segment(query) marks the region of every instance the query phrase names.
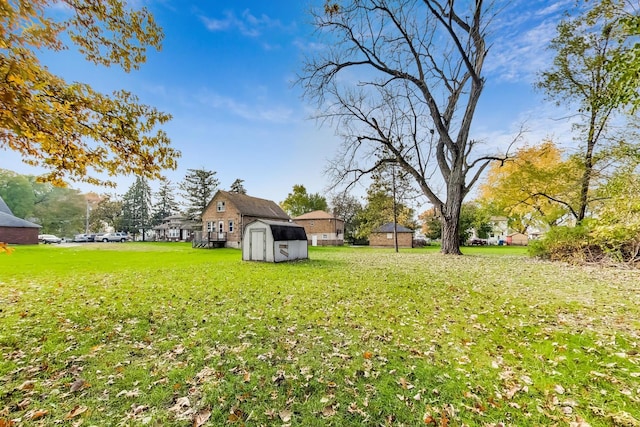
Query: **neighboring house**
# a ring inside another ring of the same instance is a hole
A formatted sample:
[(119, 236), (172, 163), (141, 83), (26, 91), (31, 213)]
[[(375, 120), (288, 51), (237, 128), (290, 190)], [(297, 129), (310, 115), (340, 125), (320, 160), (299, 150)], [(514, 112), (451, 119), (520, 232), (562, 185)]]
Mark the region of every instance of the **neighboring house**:
[[(394, 223), (386, 223), (371, 232), (369, 239), (370, 246), (379, 247), (395, 247), (394, 228)], [(398, 241), (398, 248), (411, 248), (413, 241), (413, 230), (403, 226), (397, 225), (396, 229)]]
[(344, 226), (345, 222), (326, 212), (321, 210), (316, 210), (297, 217), (293, 218), (294, 222), (304, 227), (309, 243), (313, 246), (327, 246), (331, 245), (335, 246), (344, 244)]
[(201, 227), (200, 223), (195, 222), (184, 216), (180, 215), (172, 215), (163, 219), (163, 223), (153, 228), (156, 235), (156, 239), (160, 241), (192, 241), (195, 231)]
[(491, 225), (491, 231), (487, 240), (487, 243), (491, 245), (497, 245), (501, 242), (504, 244), (509, 233), (508, 222), (508, 218), (503, 216), (491, 216), (489, 222)]
[(41, 226), (36, 224), (14, 216), (11, 210), (0, 196), (0, 242), (11, 244), (38, 244), (38, 236)]
[(272, 201), (241, 194), (219, 190), (214, 196), (202, 213), (202, 235), (199, 240), (205, 241), (220, 246), (240, 248), (243, 237), (244, 227), (253, 221), (259, 219), (282, 221), (290, 221), (290, 217), (285, 213), (279, 205)]
[(303, 227), (297, 224), (287, 221), (278, 221), (258, 219), (248, 224), (245, 228), (245, 237), (242, 243), (242, 259), (246, 261), (258, 261), (275, 262), (290, 261), (308, 258), (308, 247), (307, 236)]

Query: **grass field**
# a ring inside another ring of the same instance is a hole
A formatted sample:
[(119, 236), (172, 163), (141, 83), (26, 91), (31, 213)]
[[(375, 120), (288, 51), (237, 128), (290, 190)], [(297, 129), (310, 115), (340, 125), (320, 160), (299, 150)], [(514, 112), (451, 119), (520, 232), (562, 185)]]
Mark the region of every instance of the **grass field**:
[(395, 252), (365, 248), (311, 248), (309, 261), (283, 264), (246, 263), (238, 250), (194, 250), (185, 244), (127, 244), (19, 247), (10, 255), (0, 255), (0, 427), (28, 425), (110, 426), (121, 425), (176, 426), (225, 425), (268, 426), (463, 426), (640, 426), (640, 272), (547, 263), (528, 259), (521, 248), (469, 248), (464, 257), (442, 256), (433, 247)]

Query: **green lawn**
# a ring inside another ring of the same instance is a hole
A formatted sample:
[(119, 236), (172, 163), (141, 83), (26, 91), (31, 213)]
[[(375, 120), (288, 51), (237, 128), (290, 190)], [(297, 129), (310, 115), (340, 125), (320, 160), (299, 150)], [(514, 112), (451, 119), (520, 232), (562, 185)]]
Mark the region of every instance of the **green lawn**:
[(19, 247), (10, 255), (0, 255), (0, 425), (167, 426), (221, 425), (370, 426), (494, 426), (503, 425), (640, 426), (640, 271), (571, 266), (534, 261), (520, 248), (467, 248), (463, 257), (443, 256), (434, 248), (394, 251), (365, 248), (311, 248), (309, 261), (280, 264), (246, 263), (238, 250), (194, 250), (183, 244), (128, 243)]

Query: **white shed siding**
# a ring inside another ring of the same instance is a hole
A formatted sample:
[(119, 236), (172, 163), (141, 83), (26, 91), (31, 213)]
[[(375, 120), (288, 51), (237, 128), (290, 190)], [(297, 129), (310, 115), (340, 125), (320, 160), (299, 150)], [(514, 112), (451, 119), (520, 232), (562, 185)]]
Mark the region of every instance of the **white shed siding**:
[[(304, 232), (304, 228), (298, 225), (286, 222), (263, 220), (256, 220), (245, 227), (244, 238), (242, 244), (242, 260), (249, 261), (282, 262), (308, 258), (308, 252), (306, 235)], [(290, 240), (275, 240), (274, 233), (283, 236)]]

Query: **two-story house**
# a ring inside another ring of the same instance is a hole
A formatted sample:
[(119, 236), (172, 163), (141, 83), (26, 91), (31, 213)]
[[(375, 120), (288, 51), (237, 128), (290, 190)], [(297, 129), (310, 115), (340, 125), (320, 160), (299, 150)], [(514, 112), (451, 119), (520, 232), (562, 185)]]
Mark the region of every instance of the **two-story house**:
[(202, 239), (223, 243), (225, 247), (240, 248), (243, 237), (244, 226), (257, 219), (261, 219), (281, 221), (289, 221), (290, 217), (275, 202), (238, 193), (218, 190), (202, 214)]

